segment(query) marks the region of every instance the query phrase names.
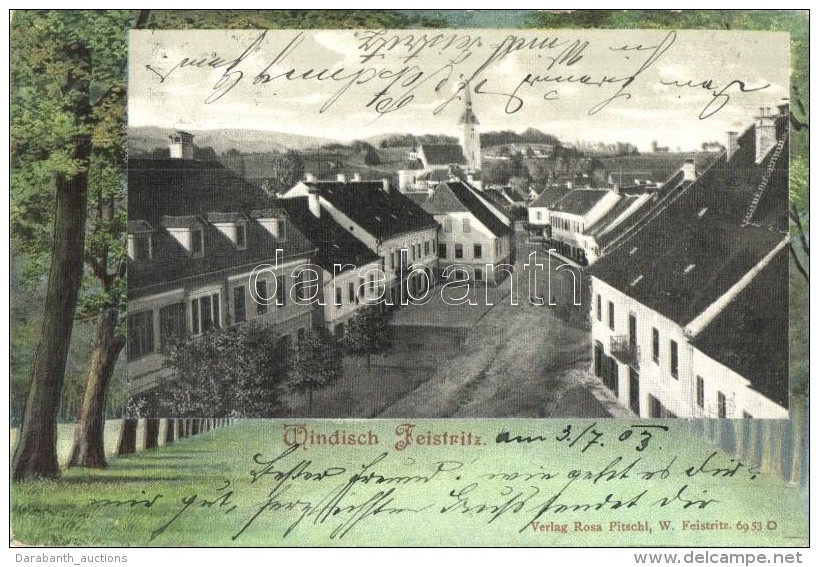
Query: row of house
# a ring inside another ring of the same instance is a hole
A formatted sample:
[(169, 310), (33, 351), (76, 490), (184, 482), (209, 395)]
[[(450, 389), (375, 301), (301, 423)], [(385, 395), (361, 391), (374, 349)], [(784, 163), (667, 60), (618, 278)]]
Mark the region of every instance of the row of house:
[(375, 301), (392, 307), (422, 296), (442, 277), (494, 282), (494, 276), (483, 268), (484, 264), (508, 261), (512, 253), (510, 220), (467, 182), (442, 182), (423, 193), (424, 199), (412, 198), (390, 186), (387, 180), (369, 181), (338, 179), (330, 182), (307, 177), (275, 199), (219, 164), (193, 160), (193, 136), (184, 132), (172, 133), (170, 159), (131, 159), (128, 174), (129, 335), (128, 360), (132, 396), (154, 389), (169, 372), (163, 366), (162, 350), (178, 335), (200, 335), (211, 329), (258, 322), (280, 334), (283, 354), (313, 327), (321, 326), (338, 335), (344, 334), (347, 320), (360, 308)]
[(709, 168), (690, 182), (684, 175), (663, 198), (612, 240), (606, 252), (589, 269), (592, 292), (591, 312), (594, 372), (622, 403), (642, 417), (786, 418), (788, 409), (788, 110), (785, 104), (776, 114), (762, 108), (753, 125), (740, 135), (731, 132), (727, 148)]

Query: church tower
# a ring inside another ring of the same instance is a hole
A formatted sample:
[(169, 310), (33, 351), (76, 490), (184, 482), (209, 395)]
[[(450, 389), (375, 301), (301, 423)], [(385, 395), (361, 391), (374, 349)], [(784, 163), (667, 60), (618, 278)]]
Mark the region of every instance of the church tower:
[(469, 82), (464, 82), (465, 104), (465, 108), (459, 120), (459, 124), (461, 128), (460, 137), (460, 141), (466, 161), (466, 165), (469, 171), (473, 172), (481, 170), (481, 149), (478, 128), (479, 122), (473, 111), (470, 86)]

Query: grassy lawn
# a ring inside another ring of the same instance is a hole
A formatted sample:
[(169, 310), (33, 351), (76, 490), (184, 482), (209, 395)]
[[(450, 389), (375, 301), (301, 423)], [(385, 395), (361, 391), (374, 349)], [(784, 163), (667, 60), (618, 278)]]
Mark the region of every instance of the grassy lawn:
[[(70, 423), (60, 423), (58, 427), (57, 454), (60, 464), (64, 466), (68, 463), (73, 443), (74, 424)], [(122, 420), (117, 419), (106, 421), (105, 432), (105, 445), (106, 455), (110, 457), (115, 455), (119, 438)], [(140, 420), (137, 430), (137, 447), (144, 447), (144, 420)], [(10, 446), (12, 455), (17, 442), (17, 428), (10, 429)], [(160, 430), (160, 444), (164, 443), (164, 433), (165, 421), (163, 420)]]
[[(704, 442), (693, 442), (689, 430), (681, 424), (664, 433), (656, 430), (646, 451), (635, 452), (640, 435), (619, 441), (632, 422), (565, 420), (415, 421), (415, 434), (468, 432), (483, 437), (481, 446), (422, 447), (416, 442), (401, 451), (395, 450), (399, 420), (310, 422), (312, 430), (328, 435), (337, 429), (356, 434), (370, 431), (378, 436), (378, 446), (311, 447), (284, 454), (282, 421), (244, 421), (133, 456), (113, 459), (107, 471), (68, 470), (58, 481), (33, 481), (12, 485), (12, 528), (14, 540), (31, 545), (150, 546), (403, 545), (666, 546), (793, 546), (807, 543), (806, 500), (797, 488), (761, 476), (752, 479), (745, 468), (732, 475), (721, 473), (736, 464), (720, 454), (706, 463), (713, 449)], [(606, 449), (594, 445), (582, 452), (588, 433), (576, 446), (554, 440), (571, 423), (575, 435), (587, 427), (602, 433)], [(544, 442), (495, 444), (495, 438), (501, 430), (524, 436), (541, 435)], [(629, 523), (646, 522), (652, 532), (610, 531), (611, 520)], [(536, 530), (530, 522), (551, 501), (538, 522), (567, 526), (567, 532)], [(731, 529), (688, 530), (684, 522), (722, 522)], [(588, 506), (609, 499), (636, 502), (614, 509), (609, 503), (599, 510)], [(575, 523), (602, 527), (602, 531), (575, 531)], [(683, 499), (709, 502), (704, 510), (695, 504), (685, 508)], [(671, 521), (669, 530), (660, 530), (659, 521)]]

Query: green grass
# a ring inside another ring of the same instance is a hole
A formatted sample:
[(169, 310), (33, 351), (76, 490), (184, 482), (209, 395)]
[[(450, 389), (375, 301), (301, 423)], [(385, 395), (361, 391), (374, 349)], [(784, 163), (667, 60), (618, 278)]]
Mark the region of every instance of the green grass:
[[(329, 434), (338, 428), (358, 433), (372, 430), (379, 438), (379, 446), (314, 447), (281, 457), (272, 468), (288, 475), (273, 506), (267, 509), (235, 540), (240, 529), (264, 506), (280, 479), (268, 474), (251, 483), (252, 472), (265, 468), (252, 460), (259, 453), (266, 462), (283, 453), (282, 421), (244, 421), (154, 450), (112, 460), (110, 468), (103, 471), (69, 470), (57, 481), (32, 481), (12, 485), (13, 539), (32, 545), (202, 546), (315, 545), (405, 545), (666, 546), (802, 546), (807, 542), (806, 502), (797, 488), (761, 476), (753, 480), (740, 473), (733, 477), (684, 474), (687, 467), (699, 465), (714, 449), (695, 439), (680, 421), (667, 434), (656, 433), (645, 452), (635, 452), (637, 435), (618, 441), (628, 423), (609, 421), (596, 426), (607, 446), (580, 451), (586, 438), (574, 447), (554, 440), (569, 423), (579, 432), (592, 422), (552, 420), (416, 421), (416, 433), (472, 431), (487, 443), (476, 447), (422, 447), (415, 445), (397, 452), (395, 431), (401, 420), (358, 422), (339, 420), (308, 423), (313, 429)], [(617, 510), (546, 512), (540, 520), (569, 524), (568, 533), (538, 532), (526, 527), (538, 509), (565, 485), (571, 470), (601, 471), (619, 454), (624, 460), (613, 465), (620, 473), (632, 460), (640, 459), (626, 479), (576, 480), (561, 494), (559, 503), (599, 502), (609, 494), (628, 499), (646, 490), (636, 506)], [(428, 482), (406, 481), (355, 483), (351, 491), (323, 517), (308, 515), (285, 537), (287, 527), (297, 522), (307, 502), (319, 508), (330, 502), (331, 495), (384, 451), (386, 458), (366, 469), (384, 476), (429, 476), (441, 461), (464, 463), (457, 471), (439, 473)], [(654, 533), (573, 532), (574, 521), (604, 525), (615, 518), (626, 522), (649, 521)], [(334, 530), (364, 508), (348, 508), (394, 488), (380, 514), (364, 518), (342, 538)], [(719, 500), (704, 509), (649, 505), (663, 497), (672, 497), (684, 485), (689, 496)], [(495, 521), (489, 522), (493, 510), (480, 505), (501, 506), (518, 492), (527, 496), (537, 491), (516, 514), (510, 508)], [(546, 442), (495, 444), (495, 436), (504, 428), (516, 434), (543, 435)], [(727, 531), (683, 531), (681, 521), (723, 521), (733, 527)], [(546, 480), (536, 477), (500, 480), (487, 475), (512, 472), (555, 473), (557, 478)], [(735, 529), (737, 522), (762, 522), (765, 527), (770, 519), (778, 524), (776, 530), (744, 533)], [(641, 479), (637, 471), (660, 470), (676, 457), (666, 478)], [(338, 476), (317, 480), (314, 474), (332, 466), (346, 469)], [(461, 505), (450, 495), (477, 483)], [(419, 513), (387, 513), (387, 508), (425, 508)], [(657, 521), (671, 519), (673, 529), (660, 534)], [(223, 506), (217, 498), (232, 491)], [(179, 513), (163, 533), (156, 532)]]

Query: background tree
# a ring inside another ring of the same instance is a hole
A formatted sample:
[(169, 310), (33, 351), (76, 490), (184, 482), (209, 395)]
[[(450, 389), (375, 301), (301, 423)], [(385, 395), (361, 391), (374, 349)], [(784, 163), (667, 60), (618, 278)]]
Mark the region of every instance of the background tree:
[(165, 354), (166, 365), (174, 372), (164, 385), (155, 390), (143, 413), (151, 418), (160, 415), (180, 417), (274, 417), (282, 414), (285, 408), (282, 399), (282, 390), (287, 380), (288, 353), (283, 351), (280, 336), (261, 326), (249, 324), (210, 332), (200, 337), (185, 337), (171, 346)]
[(267, 169), (266, 177), (269, 181), (268, 191), (272, 191), (271, 196), (290, 189), (304, 177), (305, 169), (304, 160), (299, 152), (291, 149), (282, 154), (272, 154)]
[(389, 324), (390, 314), (376, 305), (369, 305), (355, 312), (348, 322), (345, 334), (341, 341), (343, 348), (354, 356), (365, 356), (367, 372), (370, 372), (372, 355), (381, 353), (388, 349), (391, 345)]
[(294, 354), (290, 370), (290, 377), (289, 386), (296, 392), (308, 395), (308, 415), (312, 413), (313, 395), (314, 391), (325, 388), (338, 380), (343, 376), (342, 351), (337, 340), (323, 329), (319, 328), (310, 332), (299, 342), (297, 350)]

